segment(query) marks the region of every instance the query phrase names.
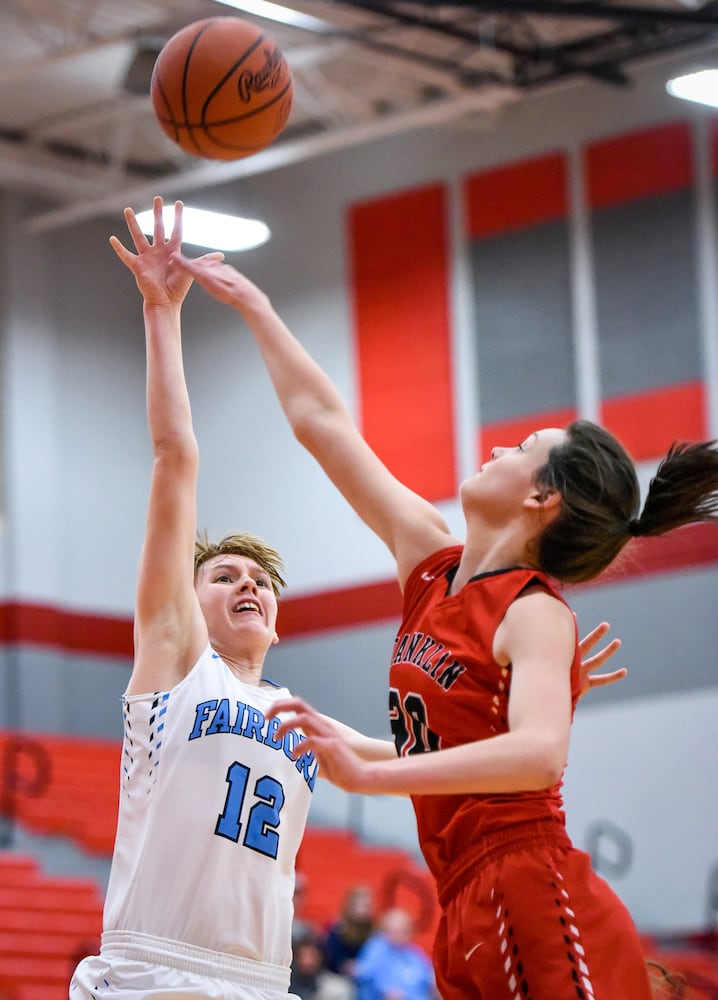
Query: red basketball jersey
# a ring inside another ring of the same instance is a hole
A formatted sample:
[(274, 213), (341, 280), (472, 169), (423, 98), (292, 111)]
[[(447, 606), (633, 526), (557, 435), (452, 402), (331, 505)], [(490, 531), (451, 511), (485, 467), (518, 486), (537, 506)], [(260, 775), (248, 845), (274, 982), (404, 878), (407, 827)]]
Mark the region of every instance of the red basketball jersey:
[[(390, 672), (390, 718), (398, 754), (405, 755), (452, 747), (508, 732), (508, 701), (511, 683), (511, 666), (501, 667), (491, 653), (495, 633), (511, 603), (529, 586), (539, 586), (563, 602), (544, 574), (530, 569), (517, 568), (482, 574), (470, 580), (457, 594), (447, 594), (463, 550), (457, 546), (436, 552), (413, 569), (405, 589), (403, 619), (395, 641)], [(541, 791), (483, 795), (420, 795), (412, 797), (420, 844), (430, 870), (441, 887), (442, 877), (468, 848), (518, 825), (537, 820), (553, 822), (562, 833), (565, 827), (560, 781), (555, 787)], [(579, 697), (580, 659), (577, 645), (570, 677), (573, 706)]]

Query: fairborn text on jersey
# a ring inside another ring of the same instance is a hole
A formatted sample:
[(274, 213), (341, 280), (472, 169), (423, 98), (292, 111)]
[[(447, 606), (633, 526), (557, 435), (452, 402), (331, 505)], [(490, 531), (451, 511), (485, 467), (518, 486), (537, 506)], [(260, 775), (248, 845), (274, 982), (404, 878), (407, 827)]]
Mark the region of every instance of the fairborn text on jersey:
[(317, 776), (318, 766), (313, 753), (301, 754), (295, 761), (294, 756), (295, 748), (306, 738), (295, 730), (288, 731), (281, 740), (275, 737), (282, 720), (276, 717), (268, 720), (259, 709), (239, 701), (231, 705), (228, 698), (208, 700), (197, 704), (195, 711), (195, 721), (188, 738), (190, 740), (222, 733), (231, 734), (262, 743), (272, 749), (283, 752), (287, 758), (291, 760), (311, 791), (313, 791)]

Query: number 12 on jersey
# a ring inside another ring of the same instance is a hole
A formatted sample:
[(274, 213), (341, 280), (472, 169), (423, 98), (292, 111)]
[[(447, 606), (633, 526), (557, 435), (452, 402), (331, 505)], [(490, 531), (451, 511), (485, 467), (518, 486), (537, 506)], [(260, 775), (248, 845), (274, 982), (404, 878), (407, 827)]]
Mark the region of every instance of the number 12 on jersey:
[(223, 810), (216, 823), (215, 834), (237, 843), (242, 839), (243, 845), (273, 859), (278, 855), (280, 814), (286, 798), (282, 786), (274, 777), (265, 775), (257, 779), (251, 792), (253, 799), (246, 816), (246, 821), (241, 819), (250, 780), (250, 768), (236, 761), (228, 769), (226, 779), (229, 786)]

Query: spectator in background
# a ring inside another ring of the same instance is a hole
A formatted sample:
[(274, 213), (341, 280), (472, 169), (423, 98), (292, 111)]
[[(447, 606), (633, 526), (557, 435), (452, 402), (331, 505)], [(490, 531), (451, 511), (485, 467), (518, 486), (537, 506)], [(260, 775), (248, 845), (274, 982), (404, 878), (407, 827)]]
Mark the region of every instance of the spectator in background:
[(302, 872), (297, 871), (295, 877), (295, 884), (293, 896), (293, 904), (294, 908), (291, 939), (293, 950), (301, 939), (313, 935), (317, 936), (319, 932), (317, 926), (306, 915), (305, 911), (308, 892), (308, 880), (306, 875)]
[(324, 956), (320, 937), (308, 931), (293, 943), (293, 959), (291, 971), (290, 991), (303, 1000), (354, 1000), (355, 992), (352, 981), (347, 977), (328, 970), (324, 964)]
[(336, 973), (352, 978), (354, 974), (354, 964), (360, 950), (374, 930), (374, 897), (371, 887), (364, 885), (358, 885), (348, 889), (339, 919), (330, 925), (324, 940), (325, 961), (327, 968)]
[(413, 940), (414, 927), (411, 915), (404, 909), (394, 908), (387, 911), (380, 920), (378, 930), (369, 938), (360, 951), (355, 966), (355, 980), (357, 987), (357, 1000), (434, 1000), (437, 996), (432, 965), (428, 956)]

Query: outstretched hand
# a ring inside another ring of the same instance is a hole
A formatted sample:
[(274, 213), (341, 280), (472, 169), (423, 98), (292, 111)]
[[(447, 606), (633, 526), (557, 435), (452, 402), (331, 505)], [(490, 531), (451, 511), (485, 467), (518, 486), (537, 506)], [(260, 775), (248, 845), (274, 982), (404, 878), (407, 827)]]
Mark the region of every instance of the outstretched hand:
[(579, 644), (579, 650), (581, 658), (581, 685), (579, 695), (581, 697), (593, 688), (607, 685), (624, 678), (627, 673), (627, 668), (619, 668), (613, 671), (592, 676), (592, 672), (601, 667), (621, 647), (621, 640), (617, 638), (612, 640), (602, 649), (590, 656), (587, 655), (600, 640), (608, 633), (610, 626), (608, 622), (602, 622), (582, 639)]
[[(182, 303), (192, 283), (192, 276), (174, 260), (174, 255), (180, 252), (182, 237), (182, 203), (176, 201), (174, 222), (170, 236), (166, 238), (163, 217), (163, 203), (161, 197), (155, 197), (153, 203), (154, 224), (152, 242), (147, 238), (140, 228), (134, 211), (130, 208), (125, 208), (124, 215), (136, 252), (127, 249), (115, 235), (111, 236), (109, 241), (116, 254), (134, 275), (137, 285), (147, 305), (178, 305)], [(199, 259), (220, 260), (224, 257), (218, 252), (212, 252)]]
[(281, 713), (285, 714), (275, 735), (280, 740), (290, 729), (298, 730), (306, 736), (294, 749), (297, 757), (312, 752), (318, 761), (320, 777), (324, 778), (348, 792), (370, 792), (369, 775), (373, 764), (364, 760), (348, 746), (333, 723), (301, 698), (292, 697), (275, 702), (267, 713), (268, 719), (277, 716)]
[(266, 295), (246, 277), (229, 264), (223, 263), (223, 255), (205, 255), (199, 258), (192, 259), (184, 257), (177, 248), (173, 261), (191, 278), (216, 300), (234, 307), (242, 313), (266, 307), (269, 301)]

